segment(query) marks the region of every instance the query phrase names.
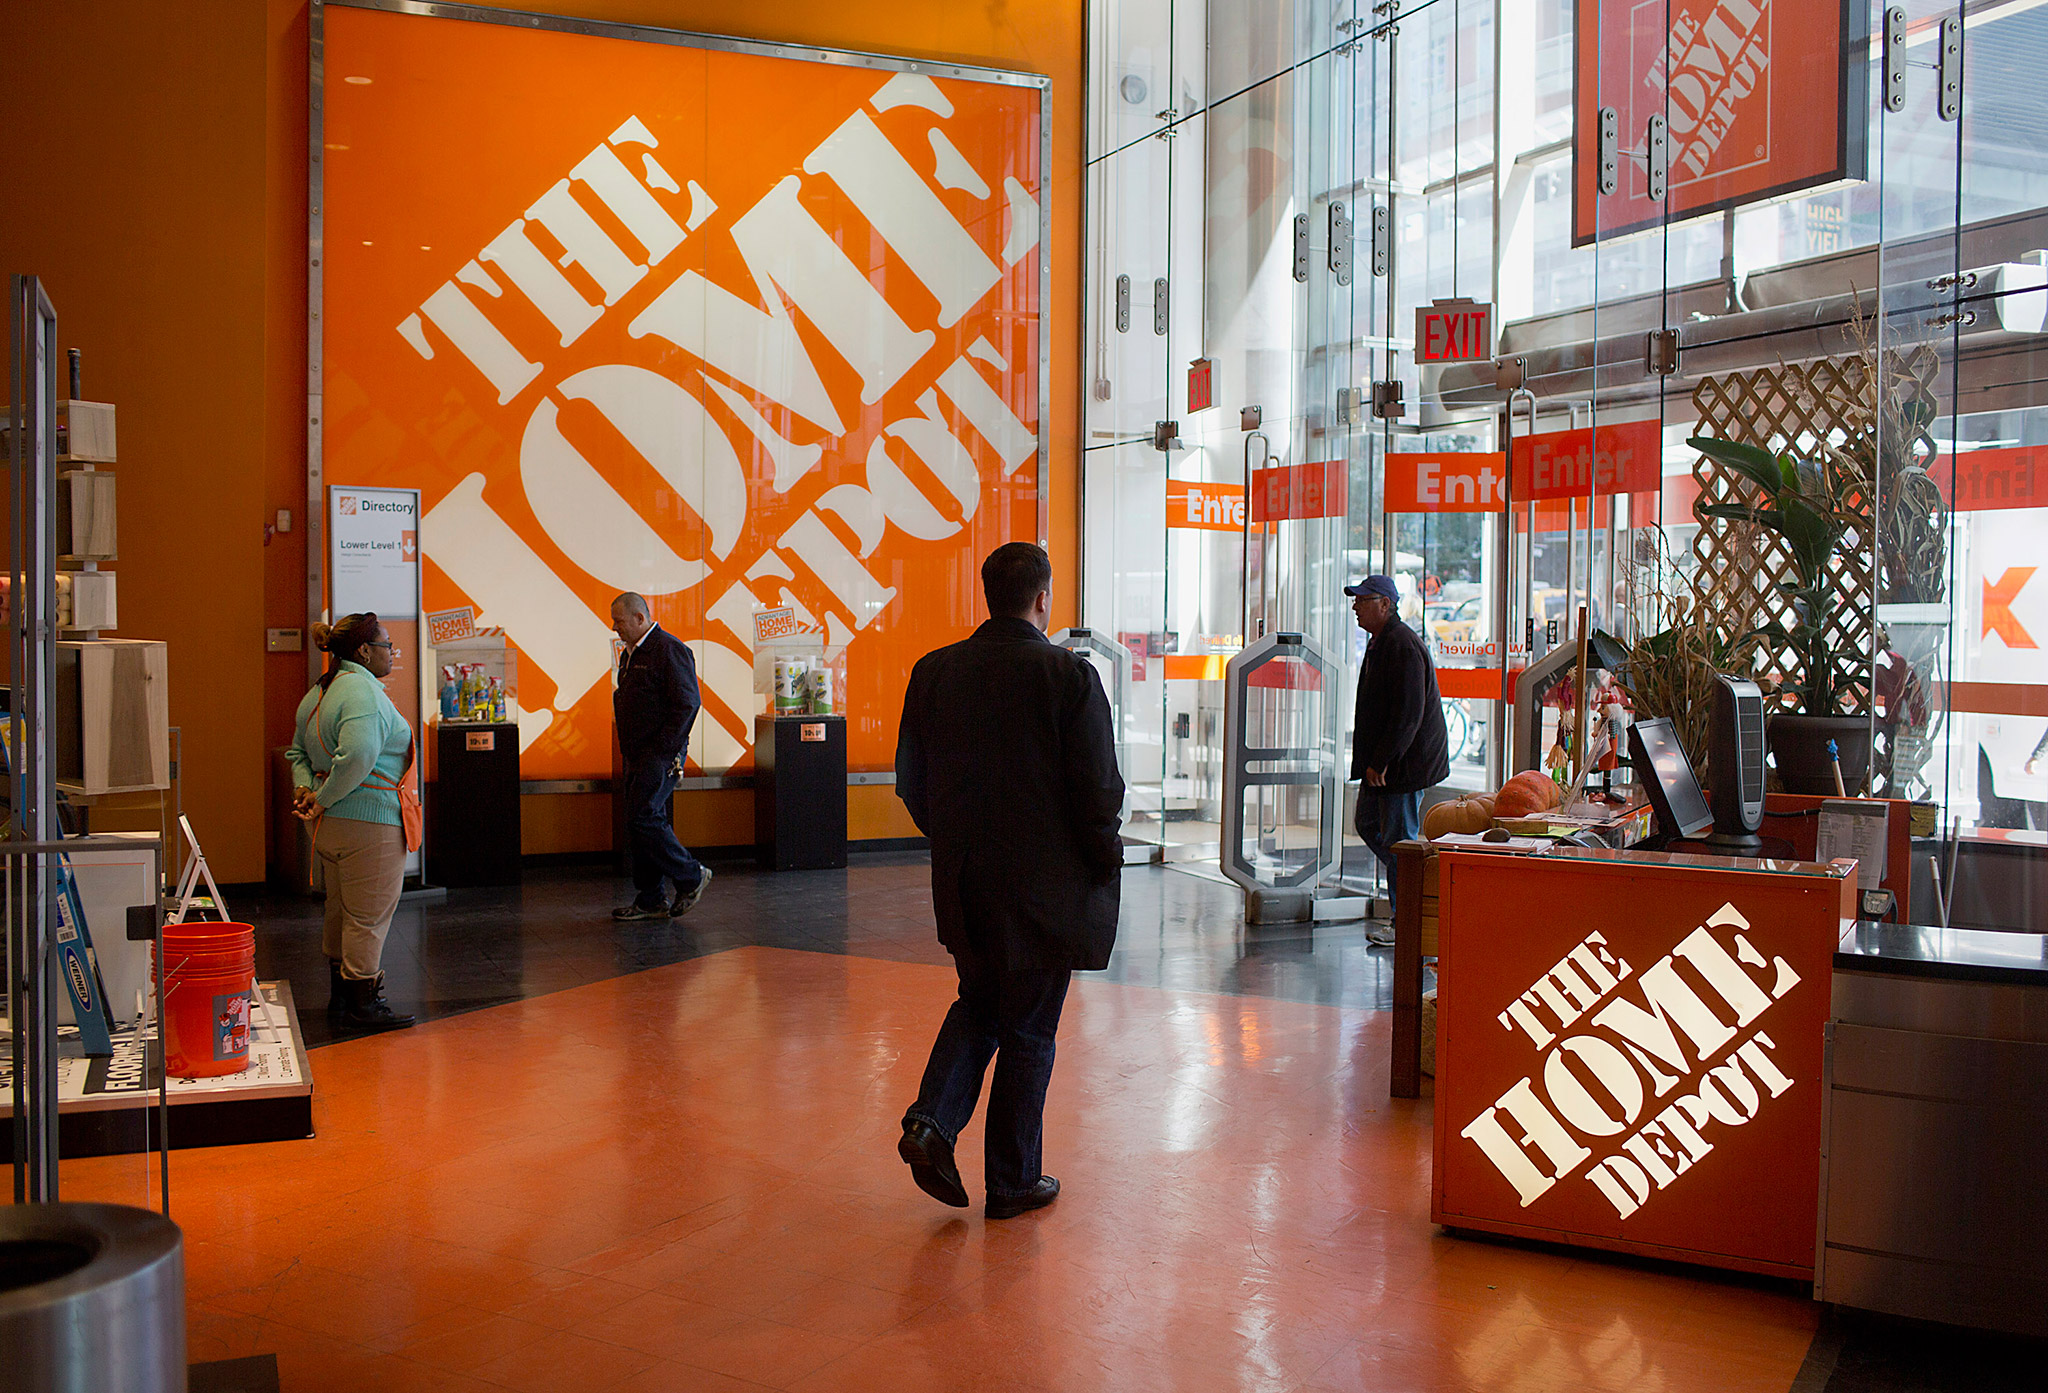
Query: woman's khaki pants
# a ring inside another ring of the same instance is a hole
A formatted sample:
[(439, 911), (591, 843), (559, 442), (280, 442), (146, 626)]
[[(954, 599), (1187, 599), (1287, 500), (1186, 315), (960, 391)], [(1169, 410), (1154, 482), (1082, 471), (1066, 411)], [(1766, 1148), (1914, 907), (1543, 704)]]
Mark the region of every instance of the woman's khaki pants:
[(315, 852), (326, 897), (322, 947), (329, 958), (341, 962), (343, 977), (359, 981), (379, 976), (383, 947), (401, 892), (406, 854), (403, 830), (396, 826), (328, 815), (321, 819), (315, 841)]

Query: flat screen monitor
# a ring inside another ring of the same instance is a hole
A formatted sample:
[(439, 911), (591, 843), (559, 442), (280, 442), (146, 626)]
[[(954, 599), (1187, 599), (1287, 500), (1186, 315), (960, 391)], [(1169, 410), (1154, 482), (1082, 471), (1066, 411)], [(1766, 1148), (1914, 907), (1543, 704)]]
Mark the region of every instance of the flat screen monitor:
[(1692, 838), (1714, 826), (1713, 815), (1669, 717), (1634, 722), (1629, 731), (1635, 765), (1663, 829), (1674, 837)]

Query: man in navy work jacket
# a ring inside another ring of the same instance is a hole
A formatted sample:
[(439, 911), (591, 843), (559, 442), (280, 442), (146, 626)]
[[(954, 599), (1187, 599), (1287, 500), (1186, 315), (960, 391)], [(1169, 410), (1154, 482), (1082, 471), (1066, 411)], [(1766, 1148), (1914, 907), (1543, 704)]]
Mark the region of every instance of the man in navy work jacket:
[[(618, 595), (611, 607), (611, 627), (625, 646), (614, 694), (615, 722), (624, 759), (630, 863), (636, 894), (633, 904), (613, 910), (614, 920), (629, 921), (679, 917), (695, 906), (713, 877), (711, 871), (697, 862), (674, 834), (671, 801), (680, 773), (683, 752), (701, 704), (693, 657), (687, 646), (653, 622), (646, 600), (636, 593)], [(664, 891), (665, 882), (675, 887), (672, 900)]]
[(922, 657), (908, 681), (897, 754), (897, 793), (931, 843), (933, 900), (938, 937), (955, 959), (960, 988), (937, 1036), (917, 1099), (905, 1115), (899, 1153), (924, 1191), (956, 1208), (970, 1203), (953, 1158), (954, 1142), (973, 1113), (989, 1061), (995, 1059), (985, 1138), (986, 1215), (1004, 1220), (1052, 1202), (1060, 1184), (1042, 1171), (1042, 1112), (1054, 1061), (1055, 1037), (1072, 970), (1099, 970), (1109, 963), (1118, 921), (1123, 781), (1117, 768), (1111, 714), (1099, 676), (1088, 660), (1046, 641), (1051, 567), (1043, 549), (1021, 541), (997, 548), (980, 568), (990, 618), (968, 639)]
[(1374, 574), (1347, 588), (1357, 622), (1371, 637), (1357, 685), (1351, 775), (1360, 781), (1356, 813), (1357, 832), (1385, 869), (1390, 907), (1395, 893), (1395, 844), (1419, 837), (1422, 793), (1449, 776), (1448, 739), (1434, 664), (1422, 640), (1398, 618), (1398, 591), (1391, 577)]

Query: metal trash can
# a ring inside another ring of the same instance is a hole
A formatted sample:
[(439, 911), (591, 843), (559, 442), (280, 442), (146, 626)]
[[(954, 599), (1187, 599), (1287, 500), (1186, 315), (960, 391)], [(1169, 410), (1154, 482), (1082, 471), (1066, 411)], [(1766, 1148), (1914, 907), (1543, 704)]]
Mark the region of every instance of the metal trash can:
[(0, 1205), (0, 1366), (7, 1389), (29, 1393), (186, 1393), (187, 1377), (182, 1242), (180, 1230), (166, 1218), (149, 1210), (106, 1204)]

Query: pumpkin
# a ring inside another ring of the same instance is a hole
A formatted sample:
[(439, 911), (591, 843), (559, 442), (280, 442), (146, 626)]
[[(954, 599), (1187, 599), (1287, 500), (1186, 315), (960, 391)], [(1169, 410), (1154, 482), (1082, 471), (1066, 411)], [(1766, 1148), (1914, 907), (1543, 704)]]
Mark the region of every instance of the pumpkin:
[(1432, 839), (1447, 833), (1477, 834), (1490, 829), (1495, 813), (1494, 795), (1474, 793), (1464, 795), (1454, 800), (1434, 804), (1425, 813), (1421, 828), (1424, 838)]
[(1529, 817), (1557, 808), (1562, 798), (1556, 782), (1548, 774), (1538, 771), (1529, 771), (1517, 775), (1506, 783), (1495, 797), (1494, 814), (1497, 818), (1508, 819)]

